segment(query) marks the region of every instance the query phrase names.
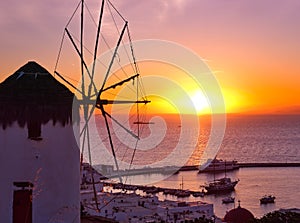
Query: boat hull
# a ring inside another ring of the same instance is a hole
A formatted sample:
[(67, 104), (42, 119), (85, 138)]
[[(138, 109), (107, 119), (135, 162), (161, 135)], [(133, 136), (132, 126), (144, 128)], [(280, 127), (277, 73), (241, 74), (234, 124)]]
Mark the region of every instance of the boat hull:
[(264, 197), (260, 199), (260, 203), (262, 204), (275, 203), (275, 197), (273, 196), (267, 196), (269, 197)]
[(227, 198), (222, 199), (222, 203), (226, 204), (233, 203), (234, 203), (235, 199), (236, 198), (229, 197)]
[(207, 186), (204, 187), (206, 190), (208, 194), (223, 193), (234, 191), (235, 187), (239, 181), (237, 180), (238, 181), (222, 182), (224, 181), (219, 182), (215, 182), (211, 183)]
[(230, 171), (234, 170), (239, 169), (239, 163), (238, 165), (237, 161), (228, 161), (218, 160), (216, 159), (212, 161), (209, 166), (204, 169), (200, 169), (199, 172), (200, 173), (205, 173), (221, 172)]

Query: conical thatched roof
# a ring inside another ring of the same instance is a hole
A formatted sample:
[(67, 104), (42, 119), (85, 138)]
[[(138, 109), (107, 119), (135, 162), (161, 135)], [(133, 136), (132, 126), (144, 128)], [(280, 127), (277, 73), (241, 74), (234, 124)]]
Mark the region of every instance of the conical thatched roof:
[(64, 125), (72, 121), (72, 106), (74, 95), (69, 89), (59, 82), (44, 68), (35, 62), (31, 61), (20, 68), (13, 74), (0, 84), (0, 125), (4, 129), (15, 121), (17, 121), (20, 126), (23, 127), (33, 121), (40, 124), (44, 124), (51, 120), (52, 120), (54, 125), (58, 122)]

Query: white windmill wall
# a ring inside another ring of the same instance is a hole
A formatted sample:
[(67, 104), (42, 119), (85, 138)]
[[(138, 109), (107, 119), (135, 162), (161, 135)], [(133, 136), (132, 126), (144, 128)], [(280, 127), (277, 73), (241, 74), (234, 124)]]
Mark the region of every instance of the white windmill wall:
[(51, 121), (42, 126), (41, 141), (36, 141), (28, 139), (27, 127), (22, 128), (16, 123), (4, 130), (0, 127), (0, 174), (1, 178), (0, 185), (0, 210), (1, 222), (12, 223), (13, 209), (13, 191), (14, 189), (13, 182), (28, 181), (34, 184), (32, 204), (32, 217), (34, 223), (59, 222), (80, 222), (80, 193), (79, 189), (80, 175), (80, 160), (79, 151), (74, 136), (72, 125), (70, 124), (63, 126), (58, 122), (54, 127)]

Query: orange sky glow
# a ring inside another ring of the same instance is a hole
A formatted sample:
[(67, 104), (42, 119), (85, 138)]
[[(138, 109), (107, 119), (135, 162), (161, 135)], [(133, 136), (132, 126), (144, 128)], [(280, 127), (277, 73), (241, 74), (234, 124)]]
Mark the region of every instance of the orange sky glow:
[[(279, 114), (300, 114), (300, 65), (299, 61), (300, 49), (300, 2), (296, 0), (279, 1), (281, 0), (249, 1), (240, 0), (224, 1), (199, 0), (171, 1), (156, 0), (150, 1), (127, 0), (110, 0), (129, 22), (131, 35), (134, 40), (151, 39), (158, 39), (172, 41), (188, 48), (204, 59), (219, 83), (222, 91), (226, 107), (226, 112), (230, 113)], [(43, 66), (51, 73), (53, 73), (60, 42), (63, 30), (78, 1), (70, 0), (63, 1), (53, 0), (40, 1), (36, 0), (22, 1), (13, 0), (2, 2), (0, 7), (1, 51), (0, 82), (28, 61), (35, 60)], [(178, 83), (190, 98), (198, 114), (209, 113), (210, 109), (203, 93), (182, 70), (171, 66), (144, 62), (140, 64), (141, 76), (161, 75)], [(152, 112), (176, 113), (177, 109), (175, 104), (185, 107), (180, 95), (176, 96), (178, 101), (168, 102), (164, 99), (176, 95), (175, 91), (158, 86), (154, 83), (147, 83), (145, 88), (157, 87), (157, 95), (148, 96), (152, 101)], [(70, 56), (75, 51), (70, 51), (65, 54), (68, 59), (67, 63), (61, 65), (64, 72), (75, 85), (79, 77), (76, 73), (79, 60)], [(98, 1), (86, 0), (92, 12), (97, 12), (99, 7)], [(104, 28), (111, 27), (108, 18), (104, 24)], [(184, 113), (189, 113), (188, 106)]]

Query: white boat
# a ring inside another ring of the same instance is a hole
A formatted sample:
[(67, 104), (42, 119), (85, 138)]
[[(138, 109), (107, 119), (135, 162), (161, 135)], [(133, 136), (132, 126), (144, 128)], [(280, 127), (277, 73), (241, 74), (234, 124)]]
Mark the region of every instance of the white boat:
[(234, 203), (235, 199), (235, 197), (229, 197), (231, 196), (227, 197), (226, 197), (222, 199), (222, 203), (226, 204), (230, 203)]
[(215, 157), (215, 159), (211, 161), (211, 162), (206, 168), (202, 169), (199, 170), (200, 174), (202, 172), (216, 172), (229, 171), (234, 170), (239, 168), (238, 162), (236, 160), (228, 161), (225, 160), (225, 161), (221, 159), (216, 159)]
[(272, 195), (265, 195), (260, 199), (260, 203), (262, 204), (273, 203), (275, 202), (275, 199), (276, 197)]

